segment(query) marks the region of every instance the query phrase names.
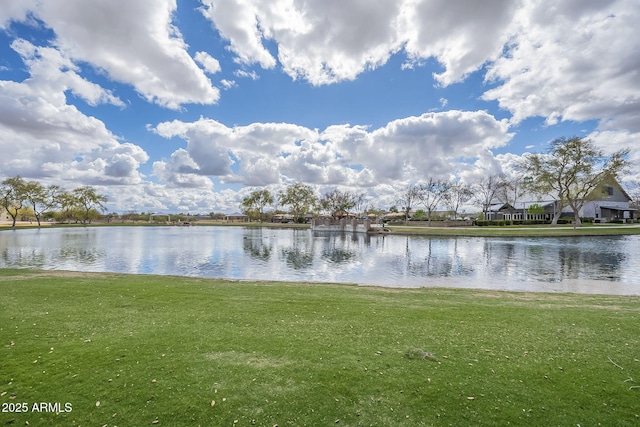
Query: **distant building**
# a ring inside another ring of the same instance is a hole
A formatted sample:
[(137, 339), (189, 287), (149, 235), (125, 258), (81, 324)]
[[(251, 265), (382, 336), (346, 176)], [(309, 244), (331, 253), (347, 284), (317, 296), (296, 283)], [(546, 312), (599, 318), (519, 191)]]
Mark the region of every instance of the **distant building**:
[(225, 216), (225, 220), (228, 222), (248, 222), (250, 218), (246, 215), (239, 212), (235, 212)]

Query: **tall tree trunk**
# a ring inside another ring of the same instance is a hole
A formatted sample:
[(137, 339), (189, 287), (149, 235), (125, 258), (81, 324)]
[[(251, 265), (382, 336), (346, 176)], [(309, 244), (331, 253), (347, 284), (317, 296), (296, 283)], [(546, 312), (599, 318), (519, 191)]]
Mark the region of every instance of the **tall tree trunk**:
[(556, 212), (554, 213), (554, 217), (551, 224), (553, 226), (557, 226), (558, 220), (559, 219), (562, 212), (562, 210), (564, 207), (562, 201), (563, 200), (560, 200), (556, 202)]

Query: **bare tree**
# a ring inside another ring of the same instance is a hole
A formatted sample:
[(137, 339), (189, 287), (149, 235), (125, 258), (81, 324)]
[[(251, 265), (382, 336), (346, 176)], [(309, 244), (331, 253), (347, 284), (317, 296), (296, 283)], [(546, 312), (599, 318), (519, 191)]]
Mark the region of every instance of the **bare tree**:
[(523, 181), (521, 176), (516, 176), (508, 177), (502, 174), (500, 184), (499, 184), (496, 192), (496, 196), (499, 201), (507, 205), (511, 215), (510, 221), (513, 226), (513, 218), (515, 210), (515, 205), (523, 194)]
[(633, 208), (640, 209), (640, 181), (634, 181), (626, 185), (625, 186), (625, 190), (631, 199), (630, 203)]
[(435, 180), (430, 177), (426, 184), (420, 184), (420, 191), (418, 192), (418, 196), (421, 202), (425, 207), (427, 211), (427, 215), (428, 225), (431, 226), (431, 220), (432, 212), (437, 209), (437, 206), (444, 201), (445, 196), (450, 186), (448, 182), (440, 180)]
[(355, 204), (354, 209), (357, 215), (367, 214), (371, 208), (371, 206), (365, 192), (356, 195), (356, 196)]
[(504, 181), (504, 176), (501, 174), (490, 174), (483, 177), (475, 183), (470, 188), (473, 193), (473, 199), (475, 204), (479, 206), (484, 214), (485, 219), (489, 219), (488, 214), (491, 205), (497, 201), (498, 197), (497, 193)]
[(396, 203), (399, 208), (405, 215), (405, 224), (408, 224), (409, 216), (412, 209), (415, 205), (420, 199), (421, 188), (417, 185), (413, 184), (409, 184), (401, 189), (397, 196)]
[(449, 188), (445, 196), (445, 200), (448, 206), (452, 212), (454, 218), (458, 218), (458, 213), (461, 207), (472, 198), (473, 194), (469, 186), (461, 183), (457, 183), (449, 186)]

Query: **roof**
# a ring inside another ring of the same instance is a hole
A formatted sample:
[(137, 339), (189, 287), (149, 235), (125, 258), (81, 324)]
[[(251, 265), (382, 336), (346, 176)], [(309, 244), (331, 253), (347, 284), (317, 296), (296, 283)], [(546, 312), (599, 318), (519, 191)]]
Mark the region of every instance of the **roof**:
[(609, 209), (609, 210), (628, 211), (636, 211), (639, 209), (627, 207), (613, 206), (607, 206), (601, 205), (600, 208)]
[(225, 216), (230, 217), (244, 217), (248, 216), (239, 212), (233, 212), (235, 213), (228, 214)]
[(512, 205), (508, 203), (493, 204), (489, 206), (488, 211), (498, 211), (502, 209), (507, 208), (510, 206), (514, 209), (519, 210), (525, 210), (529, 208), (534, 205), (539, 205), (543, 207), (549, 206), (554, 204), (556, 200), (538, 200), (536, 201), (517, 202)]

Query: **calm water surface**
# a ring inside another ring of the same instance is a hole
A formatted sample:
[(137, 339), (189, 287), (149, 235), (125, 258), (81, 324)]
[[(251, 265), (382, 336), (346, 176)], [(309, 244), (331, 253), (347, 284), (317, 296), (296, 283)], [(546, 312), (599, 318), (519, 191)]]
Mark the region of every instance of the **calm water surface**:
[(0, 267), (7, 267), (214, 277), (220, 278), (353, 283), (394, 287), (440, 286), (507, 290), (640, 295), (640, 236), (537, 238), (430, 237), (418, 236), (368, 236), (361, 234), (314, 234), (311, 230), (199, 226), (195, 227), (129, 227), (51, 228), (0, 232)]

